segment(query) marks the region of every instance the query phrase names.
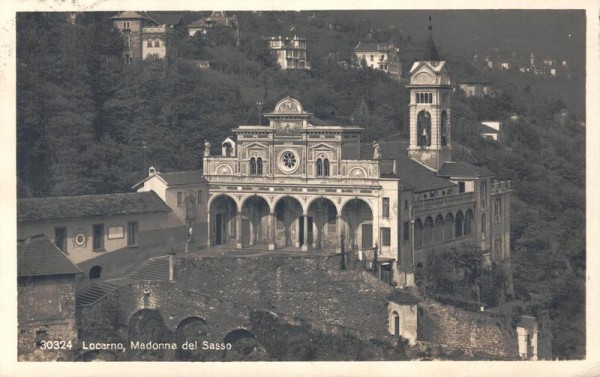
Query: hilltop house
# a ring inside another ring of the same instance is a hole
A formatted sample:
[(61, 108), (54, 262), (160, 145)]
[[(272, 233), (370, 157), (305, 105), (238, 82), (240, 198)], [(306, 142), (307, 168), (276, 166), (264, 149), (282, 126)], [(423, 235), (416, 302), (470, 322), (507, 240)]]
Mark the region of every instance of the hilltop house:
[(273, 37), (267, 38), (268, 47), (276, 59), (279, 66), (282, 70), (295, 69), (306, 70), (310, 70), (310, 64), (307, 59), (307, 48), (306, 39), (295, 36), (291, 38), (279, 36), (277, 37)]
[(399, 49), (394, 43), (367, 43), (359, 42), (354, 51), (355, 56), (358, 64), (367, 66), (374, 69), (380, 70), (395, 78), (400, 78), (402, 74), (402, 63), (400, 62)]

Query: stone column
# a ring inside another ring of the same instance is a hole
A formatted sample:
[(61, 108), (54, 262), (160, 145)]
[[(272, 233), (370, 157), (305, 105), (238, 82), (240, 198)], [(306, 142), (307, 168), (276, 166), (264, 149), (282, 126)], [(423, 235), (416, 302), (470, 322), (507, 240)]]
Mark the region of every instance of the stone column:
[(341, 243), (342, 241), (341, 237), (343, 230), (342, 222), (342, 218), (341, 215), (337, 215), (336, 218), (336, 226), (337, 244), (336, 251), (337, 253), (341, 253), (341, 249), (342, 247)]
[(275, 250), (275, 225), (276, 227), (275, 215), (272, 211), (268, 215), (268, 250)]
[(210, 248), (211, 246), (211, 236), (212, 230), (211, 217), (211, 213), (209, 210), (207, 213), (207, 248)]
[(308, 216), (307, 214), (303, 214), (304, 231), (303, 238), (303, 242), (301, 250), (304, 251), (308, 251)]
[(241, 250), (242, 246), (242, 214), (239, 210), (236, 214), (236, 248)]

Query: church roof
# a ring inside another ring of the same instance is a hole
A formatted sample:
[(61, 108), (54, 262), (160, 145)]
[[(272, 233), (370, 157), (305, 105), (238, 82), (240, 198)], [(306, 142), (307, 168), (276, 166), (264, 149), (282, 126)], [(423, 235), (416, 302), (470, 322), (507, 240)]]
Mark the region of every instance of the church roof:
[(394, 290), (392, 293), (388, 294), (387, 299), (390, 301), (400, 304), (410, 304), (408, 305), (418, 304), (419, 300), (414, 296), (410, 293), (399, 290)]
[(76, 265), (71, 262), (65, 254), (54, 245), (50, 241), (45, 235), (37, 235), (18, 242), (17, 247), (17, 277), (24, 277), (71, 274), (78, 274), (83, 273)]
[[(397, 159), (396, 174), (386, 174), (381, 176), (385, 178), (399, 178), (404, 189), (411, 190), (418, 192), (457, 186), (446, 178), (440, 177), (433, 171), (418, 163), (409, 158), (407, 152), (408, 144), (408, 140), (393, 140), (391, 141), (380, 141), (379, 144), (383, 159)], [(361, 149), (361, 157), (367, 159), (371, 159), (373, 152), (369, 145), (364, 145)]]
[(198, 184), (206, 182), (203, 176), (203, 169), (186, 171), (168, 172), (157, 172), (156, 174), (160, 175), (167, 183), (169, 186), (184, 185), (194, 184)]
[(83, 218), (112, 216), (149, 213), (164, 212), (172, 211), (153, 191), (148, 192), (122, 193), (109, 194), (35, 198), (19, 199), (17, 206), (17, 216), (18, 222), (41, 221)]
[(430, 31), (428, 35), (427, 41), (426, 43), (425, 52), (423, 58), (424, 61), (440, 61), (439, 55), (433, 39), (431, 31)]
[(445, 177), (477, 178), (482, 177), (489, 177), (495, 175), (487, 169), (480, 167), (476, 166), (467, 162), (459, 161), (454, 162), (448, 162), (444, 163), (438, 172), (439, 175)]

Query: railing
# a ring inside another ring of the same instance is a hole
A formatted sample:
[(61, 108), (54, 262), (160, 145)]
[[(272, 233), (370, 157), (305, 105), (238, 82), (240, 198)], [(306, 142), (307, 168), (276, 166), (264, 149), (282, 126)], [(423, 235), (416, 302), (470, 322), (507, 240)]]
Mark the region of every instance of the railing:
[(454, 195), (450, 195), (425, 199), (414, 202), (413, 206), (415, 213), (420, 213), (425, 212), (436, 209), (473, 203), (475, 201), (475, 197), (473, 192), (468, 192)]

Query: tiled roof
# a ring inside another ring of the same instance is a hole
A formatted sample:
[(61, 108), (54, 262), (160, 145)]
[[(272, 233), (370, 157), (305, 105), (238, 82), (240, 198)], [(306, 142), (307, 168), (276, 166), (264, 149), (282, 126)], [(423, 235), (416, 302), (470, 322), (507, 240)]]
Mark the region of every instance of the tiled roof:
[(378, 43), (366, 42), (368, 43), (359, 42), (359, 44), (355, 47), (355, 51), (358, 52), (362, 52), (383, 51), (387, 51), (393, 48), (394, 47), (392, 44), (388, 43)]
[(134, 19), (145, 18), (145, 16), (137, 12), (133, 11), (123, 11), (125, 12), (121, 12), (116, 15), (111, 17), (113, 19)]
[(170, 212), (171, 210), (155, 193), (151, 192), (126, 193), (74, 196), (18, 199), (17, 222), (42, 221), (64, 219), (97, 217), (123, 215), (162, 212)]
[(194, 184), (199, 184), (207, 181), (203, 178), (203, 170), (198, 170), (185, 171), (171, 172), (158, 172), (157, 174), (165, 180), (169, 186), (183, 185)]
[(49, 275), (76, 274), (83, 273), (80, 269), (70, 261), (66, 255), (50, 242), (50, 240), (44, 235), (37, 235), (18, 242), (17, 255), (17, 261), (18, 277), (45, 276)]
[[(438, 189), (455, 186), (456, 185), (445, 178), (440, 177), (433, 171), (416, 162), (409, 158), (407, 153), (408, 141), (404, 140), (395, 140), (391, 141), (380, 141), (379, 144), (383, 159), (397, 159), (396, 175), (384, 175), (384, 177), (395, 177), (400, 179), (402, 186), (406, 189), (413, 190), (417, 192)], [(367, 159), (371, 159), (373, 154), (371, 145), (362, 145), (361, 152), (361, 157)]]
[(455, 162), (447, 162), (443, 164), (441, 168), (438, 172), (439, 175), (445, 177), (464, 177), (468, 178), (485, 177), (493, 176), (494, 174), (488, 170), (484, 168), (478, 167), (470, 163), (461, 161)]
[(146, 16), (156, 22), (160, 25), (164, 25), (173, 26), (178, 24), (182, 22), (183, 16), (180, 14), (161, 13), (153, 12), (146, 12)]
[(419, 302), (418, 298), (407, 292), (404, 292), (399, 290), (395, 290), (387, 296), (387, 300), (400, 304), (416, 304)]
[(200, 28), (205, 27), (207, 26), (206, 22), (202, 19), (201, 19), (190, 22), (187, 26), (189, 28)]

